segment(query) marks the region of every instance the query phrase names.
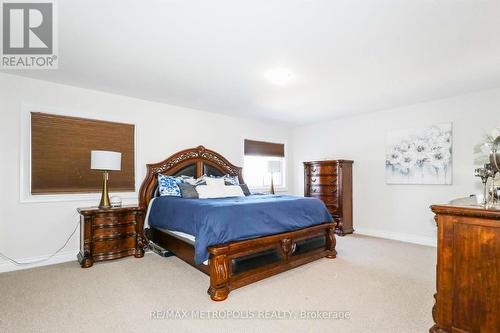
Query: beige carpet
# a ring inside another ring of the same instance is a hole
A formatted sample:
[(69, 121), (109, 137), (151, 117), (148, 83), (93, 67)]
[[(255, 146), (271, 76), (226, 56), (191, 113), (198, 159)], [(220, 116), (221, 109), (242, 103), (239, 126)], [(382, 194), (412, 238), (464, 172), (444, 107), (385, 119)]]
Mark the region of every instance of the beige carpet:
[[(435, 248), (360, 236), (348, 236), (337, 240), (338, 259), (333, 260), (323, 259), (239, 289), (232, 292), (224, 303), (211, 302), (207, 294), (208, 277), (174, 257), (165, 259), (151, 254), (142, 259), (129, 258), (112, 262), (97, 264), (85, 271), (74, 262), (9, 273), (0, 274), (0, 332), (262, 332), (426, 332), (432, 323), (431, 312), (435, 282)], [(201, 316), (226, 316), (269, 317), (269, 319), (151, 319), (152, 311), (160, 311), (158, 315), (168, 314), (168, 310), (186, 311), (196, 311)], [(315, 316), (318, 310), (329, 311), (321, 314), (331, 319), (300, 319), (306, 311)], [(348, 311), (351, 319), (335, 319), (336, 311)], [(290, 311), (298, 318), (271, 319), (285, 314), (277, 311)]]

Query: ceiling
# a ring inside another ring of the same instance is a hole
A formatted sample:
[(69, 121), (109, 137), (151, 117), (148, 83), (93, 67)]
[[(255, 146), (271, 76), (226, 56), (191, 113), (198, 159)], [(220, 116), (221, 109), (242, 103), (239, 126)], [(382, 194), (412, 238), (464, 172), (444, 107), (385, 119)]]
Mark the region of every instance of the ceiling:
[[(278, 120), (294, 125), (298, 125), (437, 99), (500, 86), (500, 1), (464, 0), (363, 0), (315, 0), (191, 1), (183, 0), (159, 1), (106, 1), (89, 0), (85, 1), (58, 1), (59, 70), (7, 71), (20, 75), (207, 111), (253, 118)], [(287, 84), (276, 85), (268, 81), (265, 73), (276, 68), (283, 68), (293, 73), (293, 79)]]

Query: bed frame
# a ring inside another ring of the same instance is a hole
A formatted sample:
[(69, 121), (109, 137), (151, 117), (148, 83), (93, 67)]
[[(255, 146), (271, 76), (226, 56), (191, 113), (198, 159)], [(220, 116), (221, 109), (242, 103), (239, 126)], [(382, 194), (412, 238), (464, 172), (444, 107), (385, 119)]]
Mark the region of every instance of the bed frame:
[[(194, 261), (194, 246), (178, 237), (155, 228), (149, 228), (142, 232), (144, 221), (139, 226), (139, 241), (145, 245), (150, 241), (171, 252), (184, 261), (210, 276), (210, 285), (208, 292), (213, 301), (222, 301), (226, 299), (230, 291), (243, 286), (276, 274), (324, 257), (332, 259), (336, 257), (334, 227), (335, 223), (325, 223), (289, 232), (271, 235), (248, 240), (232, 242), (209, 247), (208, 251), (210, 255), (208, 265), (196, 265)], [(242, 168), (232, 165), (221, 155), (202, 146), (194, 148), (183, 150), (158, 163), (147, 165), (147, 174), (141, 186), (139, 196), (140, 208), (147, 209), (150, 200), (156, 196), (157, 190), (157, 174), (174, 175), (188, 175), (199, 178), (202, 174), (220, 176), (228, 174), (238, 176), (240, 183), (243, 183)]]

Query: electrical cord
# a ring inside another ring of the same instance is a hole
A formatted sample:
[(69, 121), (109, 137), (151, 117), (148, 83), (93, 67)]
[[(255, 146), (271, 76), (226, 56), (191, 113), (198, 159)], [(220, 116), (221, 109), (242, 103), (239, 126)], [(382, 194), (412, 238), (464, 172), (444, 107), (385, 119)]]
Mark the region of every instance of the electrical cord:
[(64, 249), (76, 232), (80, 223), (80, 221), (79, 220), (74, 229), (68, 238), (62, 246), (55, 252), (48, 257), (43, 259), (27, 262), (19, 262), (0, 252), (0, 257), (1, 257), (14, 264), (20, 266), (27, 265), (31, 265), (39, 263), (44, 262), (52, 258), (57, 254)]

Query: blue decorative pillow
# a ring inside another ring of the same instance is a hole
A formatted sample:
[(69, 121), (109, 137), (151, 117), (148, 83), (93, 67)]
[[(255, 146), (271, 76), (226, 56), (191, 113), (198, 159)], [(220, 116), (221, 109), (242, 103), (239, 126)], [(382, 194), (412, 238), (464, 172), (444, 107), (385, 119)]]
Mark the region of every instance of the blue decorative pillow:
[(170, 196), (181, 197), (181, 191), (178, 185), (178, 180), (174, 177), (170, 176), (166, 176), (162, 174), (158, 174), (158, 184), (159, 192), (160, 196)]
[(227, 186), (228, 185), (240, 185), (239, 181), (238, 176), (233, 176), (228, 174), (224, 176), (224, 180)]

